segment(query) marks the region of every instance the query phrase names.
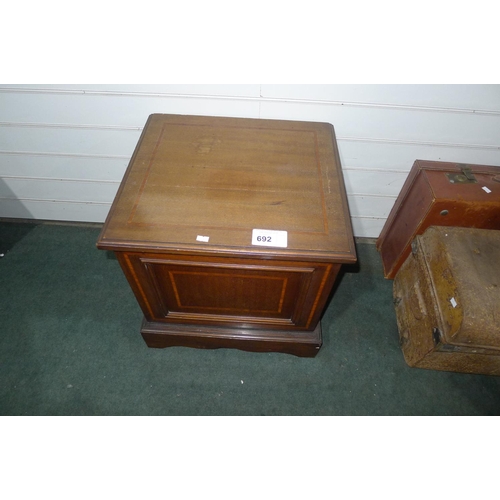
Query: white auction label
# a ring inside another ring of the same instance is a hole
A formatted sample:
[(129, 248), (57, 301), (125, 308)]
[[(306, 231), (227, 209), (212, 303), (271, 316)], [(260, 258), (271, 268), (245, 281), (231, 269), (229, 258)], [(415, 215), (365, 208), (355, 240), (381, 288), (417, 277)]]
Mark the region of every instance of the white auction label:
[(287, 248), (287, 231), (268, 230), (260, 229), (253, 229), (252, 234), (252, 245), (267, 246), (276, 247), (280, 247)]
[(197, 234), (196, 241), (205, 242), (209, 242), (209, 237), (207, 236), (198, 235)]

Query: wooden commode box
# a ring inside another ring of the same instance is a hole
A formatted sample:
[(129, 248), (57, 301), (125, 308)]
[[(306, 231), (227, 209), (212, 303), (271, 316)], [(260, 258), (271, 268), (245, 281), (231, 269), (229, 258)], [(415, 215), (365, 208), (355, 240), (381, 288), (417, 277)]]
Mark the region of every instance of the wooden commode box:
[(207, 348), (232, 347), (253, 351), (277, 351), (303, 356), (315, 356), (322, 344), (320, 320), (341, 265), (357, 261), (341, 168), (333, 127), (325, 123), (154, 114), (149, 117), (97, 242), (98, 249), (114, 251), (144, 314), (141, 332), (149, 347), (185, 346)]

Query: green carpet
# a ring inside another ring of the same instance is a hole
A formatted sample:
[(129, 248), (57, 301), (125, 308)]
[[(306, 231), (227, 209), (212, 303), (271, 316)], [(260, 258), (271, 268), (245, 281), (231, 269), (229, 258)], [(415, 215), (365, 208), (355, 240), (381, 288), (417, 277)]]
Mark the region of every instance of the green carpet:
[(95, 227), (2, 222), (0, 228), (0, 276), (2, 297), (0, 301), (0, 414), (5, 415), (498, 415), (500, 411), (500, 378), (415, 369), (406, 366), (398, 344), (398, 335), (392, 301), (392, 281), (384, 280), (380, 260), (374, 245), (358, 244), (359, 266), (345, 270), (323, 319), (323, 346), (316, 358), (309, 359), (278, 353), (251, 353), (232, 349), (202, 350), (178, 347), (157, 350), (148, 348), (139, 333), (142, 314), (114, 256), (94, 247), (100, 229)]

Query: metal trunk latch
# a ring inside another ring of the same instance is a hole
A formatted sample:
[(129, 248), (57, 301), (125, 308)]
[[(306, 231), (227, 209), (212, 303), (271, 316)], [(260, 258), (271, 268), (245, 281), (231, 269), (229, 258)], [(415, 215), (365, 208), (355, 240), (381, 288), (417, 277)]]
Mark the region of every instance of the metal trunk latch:
[(457, 165), (461, 168), (461, 173), (447, 173), (446, 175), (451, 183), (467, 184), (470, 183), (477, 183), (477, 180), (473, 174), (471, 168), (466, 165)]
[(436, 327), (434, 327), (432, 331), (433, 341), (435, 345), (438, 345), (441, 341), (441, 331)]

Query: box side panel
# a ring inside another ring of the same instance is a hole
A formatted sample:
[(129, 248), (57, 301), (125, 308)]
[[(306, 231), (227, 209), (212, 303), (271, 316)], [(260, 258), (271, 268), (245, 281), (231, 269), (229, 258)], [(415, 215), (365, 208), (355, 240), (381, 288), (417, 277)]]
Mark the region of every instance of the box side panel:
[(410, 253), (410, 254), (395, 277), (393, 285), (393, 294), (401, 347), (405, 360), (409, 366), (415, 366), (423, 359), (435, 350), (438, 343), (439, 333), (443, 327), (435, 302), (425, 264), (422, 260), (422, 252)]
[(430, 186), (425, 176), (421, 172), (408, 189), (407, 194), (399, 203), (391, 222), (388, 226), (385, 235), (378, 245), (383, 264), (385, 277), (393, 280), (397, 272), (411, 251), (411, 242), (415, 234), (417, 234), (419, 227), (434, 203), (434, 197)]

